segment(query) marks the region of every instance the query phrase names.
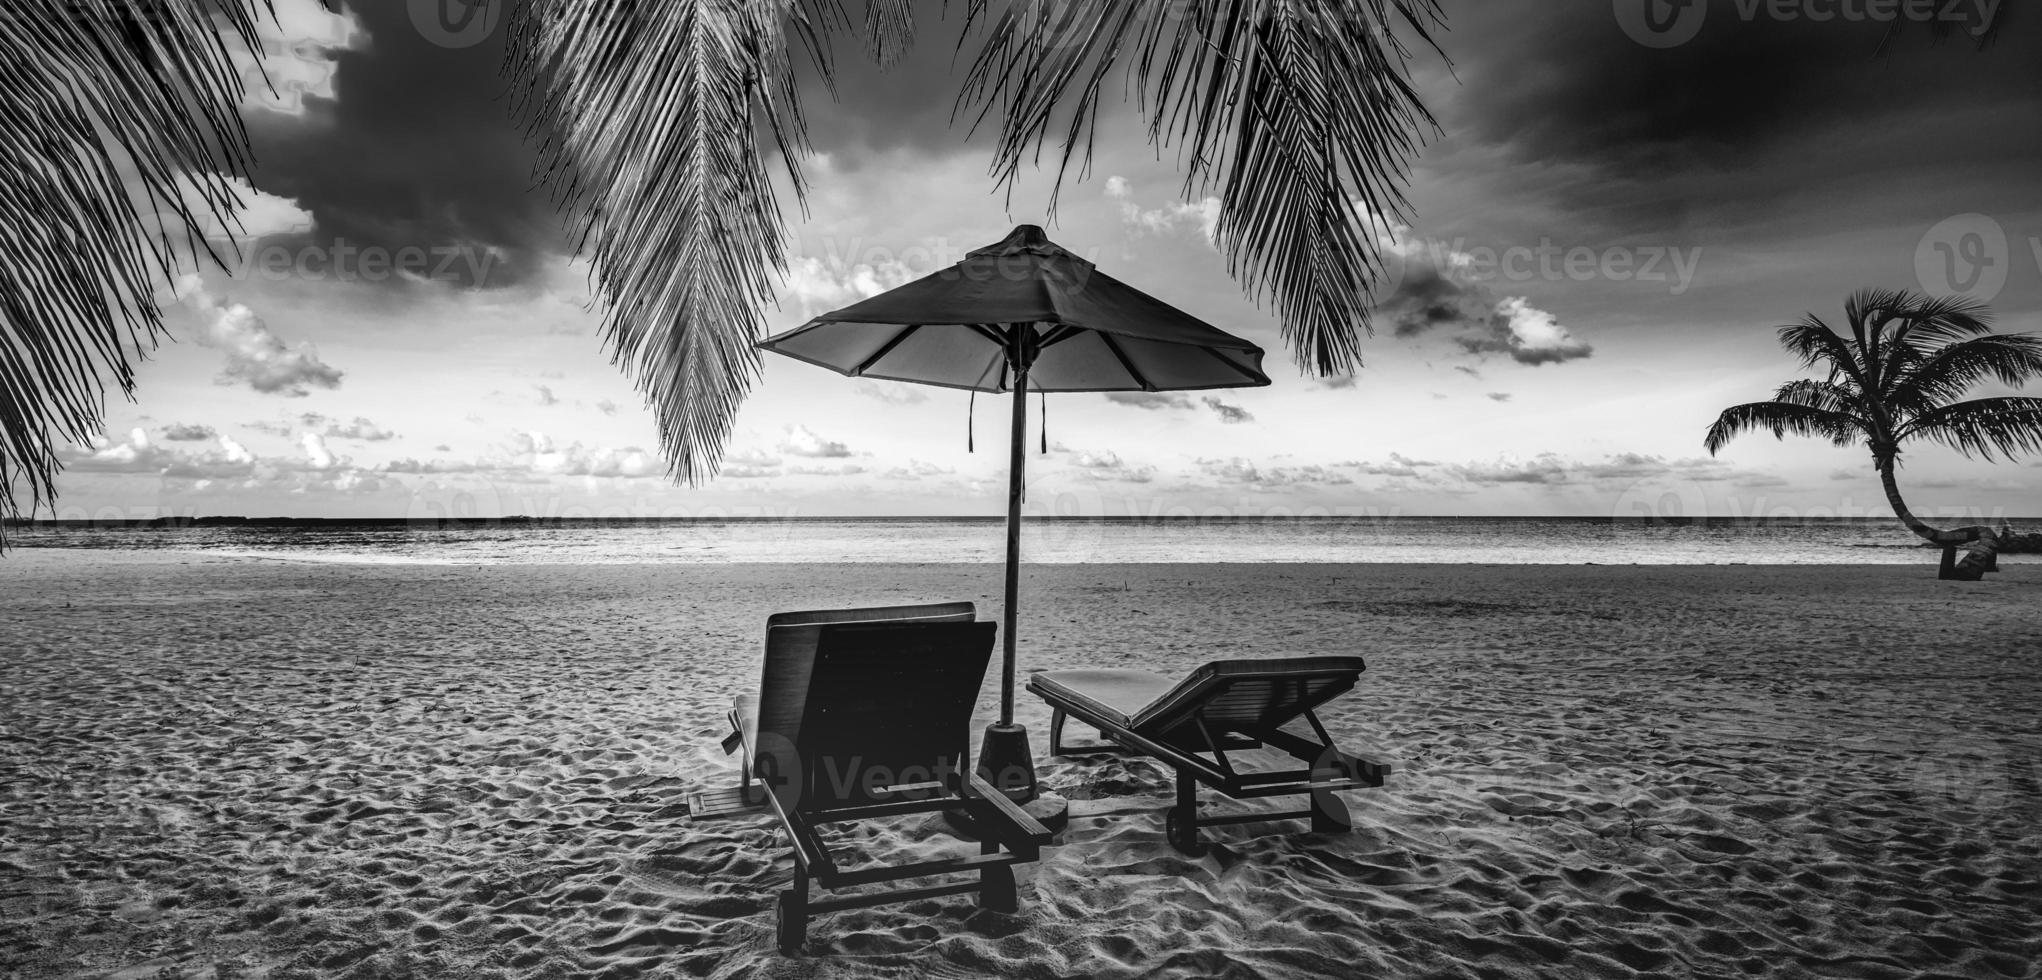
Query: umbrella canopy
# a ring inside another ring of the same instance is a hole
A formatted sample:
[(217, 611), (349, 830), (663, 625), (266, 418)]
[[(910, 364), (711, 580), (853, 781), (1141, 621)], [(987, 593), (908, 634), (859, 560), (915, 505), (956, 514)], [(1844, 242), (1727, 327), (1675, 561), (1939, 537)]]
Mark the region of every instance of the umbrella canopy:
[(1271, 383), (1260, 369), (1263, 350), (1098, 271), (1092, 263), (1049, 241), (1040, 227), (1021, 224), (1001, 242), (973, 251), (957, 264), (760, 342), (759, 347), (852, 376), (1014, 394), (1003, 627), (1002, 728), (1012, 728), (1017, 607), (1020, 500), (1023, 483), (1026, 392), (1164, 391), (1260, 386)]
[(763, 348), (852, 376), (994, 392), (1014, 389), (1013, 325), (1033, 325), (1035, 351), (1026, 375), (1026, 390), (1050, 392), (1158, 391), (1260, 386), (1271, 383), (1260, 369), (1262, 350), (1097, 270), (1092, 263), (1049, 241), (1039, 227), (1023, 224), (1000, 243), (971, 252), (963, 261), (926, 277), (813, 320), (759, 344)]

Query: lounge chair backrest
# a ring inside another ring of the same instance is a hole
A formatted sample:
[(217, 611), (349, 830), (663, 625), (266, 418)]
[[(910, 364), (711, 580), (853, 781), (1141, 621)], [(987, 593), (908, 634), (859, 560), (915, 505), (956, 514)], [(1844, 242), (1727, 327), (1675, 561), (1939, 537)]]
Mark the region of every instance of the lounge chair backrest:
[[(895, 798), (885, 787), (963, 773), (968, 757), (969, 719), (989, 662), (996, 624), (971, 622), (974, 611), (969, 602), (934, 606), (779, 614), (770, 619), (759, 704), (758, 773), (803, 809), (822, 809)], [(839, 616), (855, 616), (848, 621), (829, 621)]]
[(769, 645), (772, 627), (831, 623), (866, 622), (926, 621), (933, 622), (972, 621), (976, 615), (974, 605), (968, 601), (938, 604), (783, 612), (770, 615), (767, 621)]
[(1239, 660), (1216, 661), (1206, 664), (1128, 719), (1132, 729), (1149, 737), (1205, 748), (1197, 721), (1200, 717), (1216, 738), (1223, 731), (1250, 733), (1275, 729), (1352, 689), (1366, 666), (1360, 657), (1334, 657), (1289, 658), (1277, 661)]

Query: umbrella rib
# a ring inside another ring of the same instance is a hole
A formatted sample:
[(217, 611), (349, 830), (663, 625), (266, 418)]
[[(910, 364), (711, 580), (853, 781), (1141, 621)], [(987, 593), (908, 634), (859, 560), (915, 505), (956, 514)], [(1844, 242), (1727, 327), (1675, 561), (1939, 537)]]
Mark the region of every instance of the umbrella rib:
[(1113, 354), (1132, 379), (1146, 392), (1153, 392), (1158, 390), (1135, 366), (1110, 333), (1098, 332), (1107, 349)]
[(970, 328), (1004, 350), (1007, 344), (1007, 339), (987, 324), (967, 324)]
[(1071, 339), (1083, 331), (1078, 328), (1068, 324), (1059, 323), (1047, 334), (1043, 338), (1038, 345), (1038, 350), (1045, 349), (1058, 343)]
[(868, 370), (921, 328), (922, 324), (911, 324), (888, 340), (879, 350), (859, 364), (851, 374), (862, 375)]

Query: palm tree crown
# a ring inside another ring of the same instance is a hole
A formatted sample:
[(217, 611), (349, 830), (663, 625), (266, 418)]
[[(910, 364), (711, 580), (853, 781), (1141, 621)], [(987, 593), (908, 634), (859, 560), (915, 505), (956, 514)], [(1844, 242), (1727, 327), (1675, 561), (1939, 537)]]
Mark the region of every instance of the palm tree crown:
[(1826, 367), (1826, 378), (1788, 381), (1769, 400), (1726, 408), (1706, 434), (1705, 447), (1713, 456), (1738, 434), (1757, 430), (1822, 438), (1842, 447), (1863, 442), (1871, 453), (1892, 507), (1911, 530), (1931, 541), (1948, 544), (1968, 538), (1958, 532), (1940, 531), (1915, 518), (1900, 499), (1893, 474), (1906, 442), (1922, 438), (1983, 459), (2042, 451), (2042, 397), (1998, 397), (1958, 400), (1966, 391), (1989, 379), (2015, 388), (2042, 374), (2042, 341), (2030, 336), (1992, 334), (1990, 310), (1965, 298), (1936, 298), (1906, 291), (1864, 289), (1851, 295), (1845, 305), (1846, 333), (1840, 333), (1812, 314), (1778, 331), (1782, 346), (1809, 368)]

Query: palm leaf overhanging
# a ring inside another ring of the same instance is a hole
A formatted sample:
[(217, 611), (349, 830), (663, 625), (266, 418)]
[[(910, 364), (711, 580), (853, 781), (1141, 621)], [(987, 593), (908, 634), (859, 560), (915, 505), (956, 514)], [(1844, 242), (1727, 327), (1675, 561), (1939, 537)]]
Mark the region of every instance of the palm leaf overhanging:
[[(914, 38), (913, 0), (864, 0), (864, 17), (852, 18), (840, 0), (529, 0), (509, 5), (507, 65), (513, 104), (539, 151), (542, 179), (564, 211), (607, 307), (605, 341), (655, 409), (673, 472), (692, 483), (713, 474), (739, 405), (757, 379), (761, 312), (786, 261), (785, 228), (771, 173), (781, 168), (801, 199), (806, 141), (791, 47), (801, 46), (828, 83), (835, 35), (857, 31), (877, 61), (892, 62)], [(1058, 187), (1083, 143), (1086, 159), (1106, 80), (1118, 65), (1131, 71), (1152, 141), (1183, 153), (1187, 195), (1210, 193), (1221, 201), (1212, 237), (1251, 296), (1270, 298), (1300, 365), (1323, 374), (1352, 371), (1368, 324), (1368, 295), (1379, 272), (1376, 219), (1403, 216), (1402, 185), (1420, 124), (1434, 124), (1410, 86), (1403, 32), (1425, 46), (1444, 17), (1435, 0), (965, 0), (967, 24), (987, 29), (958, 105), (1001, 110), (994, 172), (1010, 184), (1067, 110)], [(132, 361), (161, 336), (161, 314), (151, 297), (178, 250), (207, 250), (206, 231), (235, 227), (235, 184), (250, 168), (231, 42), (251, 47), (269, 0), (15, 0), (0, 25), (0, 55), (12, 71), (0, 94), (9, 194), (0, 198), (0, 220), (26, 238), (0, 260), (0, 514), (19, 515), (18, 486), (26, 486), (30, 511), (54, 495), (58, 438), (83, 444), (101, 429), (106, 379), (132, 395)]]
[(1905, 291), (1862, 290), (1849, 296), (1845, 308), (1846, 332), (1839, 332), (1814, 315), (1779, 330), (1780, 343), (1808, 368), (1824, 368), (1826, 378), (1796, 380), (1779, 387), (1771, 401), (1743, 404), (1724, 410), (1705, 436), (1704, 446), (1713, 456), (1738, 434), (1755, 431), (1820, 438), (1842, 447), (1863, 441), (1869, 449), (1891, 506), (1912, 531), (1935, 543), (1959, 543), (1976, 538), (1978, 528), (1940, 531), (1915, 518), (1902, 501), (1894, 475), (1904, 443), (1921, 438), (1984, 459), (2042, 451), (2042, 398), (2008, 396), (1957, 401), (1967, 391), (1986, 380), (2017, 388), (2042, 376), (2042, 338), (1992, 333), (1990, 310), (1963, 297), (1930, 297)]
[(132, 399), (135, 360), (154, 347), (164, 328), (154, 289), (185, 255), (212, 254), (206, 232), (233, 225), (240, 204), (232, 178), (245, 177), (250, 159), (239, 109), (244, 87), (229, 48), (234, 42), (256, 51), (256, 19), (268, 11), (268, 0), (9, 0), (0, 22), (0, 186), (0, 223), (13, 237), (0, 260), (0, 517), (18, 517), (54, 500), (59, 439), (83, 445), (101, 431), (108, 382)]
[(840, 10), (797, 0), (534, 0), (514, 8), (509, 23), (509, 64), (516, 107), (539, 151), (543, 178), (568, 215), (573, 236), (591, 253), (595, 280), (608, 302), (605, 341), (656, 410), (674, 472), (691, 481), (711, 476), (740, 404), (761, 371), (753, 341), (763, 327), (762, 308), (774, 299), (770, 273), (786, 267), (782, 216), (763, 153), (776, 153), (798, 196), (806, 192), (800, 161), (808, 150), (784, 25), (791, 23), (827, 72), (827, 33)]
[[(1228, 257), (1230, 271), (1256, 299), (1269, 297), (1299, 366), (1322, 375), (1349, 373), (1360, 364), (1359, 341), (1369, 324), (1369, 296), (1380, 270), (1376, 221), (1405, 215), (1402, 185), (1420, 124), (1437, 127), (1407, 79), (1410, 52), (1394, 32), (1401, 27), (1436, 51), (1430, 32), (1444, 20), (1436, 0), (1097, 0), (1014, 0), (992, 21), (987, 40), (966, 78), (962, 103), (980, 103), (978, 118), (999, 110), (995, 173), (1011, 187), (1023, 164), (1037, 161), (1061, 114), (1058, 190), (1076, 160), (1080, 177), (1088, 170), (1097, 121), (1112, 72), (1126, 59), (1152, 144), (1179, 147), (1187, 199), (1213, 193), (1220, 203), (1212, 240)], [(988, 0), (968, 0), (968, 22), (988, 18)]]
[[(589, 243), (598, 284), (610, 307), (604, 335), (658, 412), (665, 449), (676, 474), (691, 481), (713, 474), (737, 410), (761, 370), (755, 349), (772, 274), (785, 268), (784, 228), (767, 173), (773, 156), (803, 194), (799, 160), (808, 152), (784, 24), (829, 81), (831, 39), (861, 26), (874, 57), (891, 61), (914, 36), (909, 0), (867, 0), (863, 19), (851, 18), (836, 0), (532, 0), (513, 13), (509, 57), (519, 108), (542, 152), (545, 179)], [(1409, 52), (1392, 31), (1401, 27), (1424, 44), (1443, 16), (1435, 0), (1082, 0), (965, 0), (967, 31), (985, 26), (987, 39), (967, 75), (960, 103), (1003, 108), (994, 170), (1010, 187), (1029, 151), (1068, 107), (1059, 186), (1082, 142), (1088, 149), (1107, 75), (1130, 57), (1153, 142), (1181, 145), (1188, 193), (1215, 192), (1221, 203), (1213, 238), (1250, 294), (1270, 297), (1300, 364), (1323, 374), (1352, 371), (1368, 324), (1368, 299), (1379, 271), (1374, 219), (1404, 213), (1401, 187), (1419, 123), (1432, 123), (1405, 76)]]

